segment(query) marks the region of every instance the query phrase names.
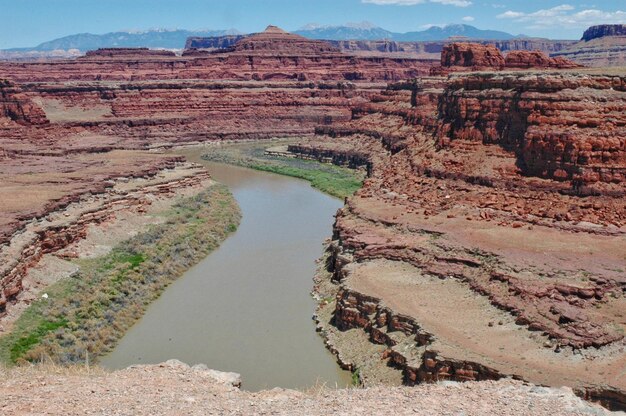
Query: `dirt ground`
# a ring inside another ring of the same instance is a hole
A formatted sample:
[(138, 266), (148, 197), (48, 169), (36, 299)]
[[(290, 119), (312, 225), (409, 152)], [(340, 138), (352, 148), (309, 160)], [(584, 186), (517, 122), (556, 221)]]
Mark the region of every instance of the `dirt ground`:
[(447, 383), (424, 385), (415, 388), (399, 387), (382, 387), (332, 390), (321, 386), (306, 392), (278, 389), (253, 393), (242, 391), (232, 385), (237, 379), (236, 375), (216, 372), (201, 366), (190, 367), (178, 361), (173, 360), (160, 365), (138, 366), (111, 373), (98, 369), (75, 368), (70, 370), (46, 366), (0, 371), (0, 412), (4, 415), (24, 415), (45, 414), (56, 415), (79, 414), (134, 415), (227, 415), (385, 415), (533, 415), (601, 415), (609, 412), (578, 399), (569, 389), (554, 389), (534, 386), (511, 380), (492, 382)]

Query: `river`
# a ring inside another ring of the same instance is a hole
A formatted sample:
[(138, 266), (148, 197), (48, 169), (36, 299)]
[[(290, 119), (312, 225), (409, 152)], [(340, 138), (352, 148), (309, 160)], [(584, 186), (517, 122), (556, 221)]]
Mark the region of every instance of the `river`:
[(345, 387), (350, 381), (350, 374), (341, 370), (317, 333), (311, 317), (316, 306), (310, 294), (316, 261), (322, 255), (322, 243), (331, 233), (334, 214), (343, 203), (310, 187), (308, 183), (297, 179), (231, 166), (201, 161), (196, 154), (186, 151), (188, 158), (204, 164), (214, 178), (229, 187), (242, 210), (242, 220), (238, 230), (217, 249), (172, 284), (147, 310), (144, 316), (125, 335), (111, 353), (99, 361), (106, 368), (123, 368), (133, 364), (157, 363), (175, 358), (192, 365), (200, 362), (216, 370), (237, 372), (242, 375), (244, 389), (254, 391), (273, 387), (306, 388), (321, 383), (331, 386)]

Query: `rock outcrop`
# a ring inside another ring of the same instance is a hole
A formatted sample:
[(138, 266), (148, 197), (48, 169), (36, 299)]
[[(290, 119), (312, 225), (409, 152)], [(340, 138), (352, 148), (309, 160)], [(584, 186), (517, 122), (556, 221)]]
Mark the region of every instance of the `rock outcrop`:
[(136, 366), (109, 373), (97, 368), (64, 370), (35, 366), (0, 372), (0, 406), (5, 414), (40, 413), (47, 412), (57, 414), (86, 414), (97, 408), (100, 413), (111, 414), (132, 413), (138, 415), (165, 414), (266, 414), (298, 416), (306, 415), (320, 416), (332, 414), (346, 415), (366, 412), (370, 414), (421, 415), (460, 413), (477, 416), (487, 409), (493, 414), (526, 415), (530, 406), (533, 415), (546, 416), (602, 414), (602, 409), (578, 399), (569, 388), (554, 389), (530, 385), (514, 380), (481, 383), (424, 385), (413, 388), (401, 387), (377, 387), (369, 389), (335, 389), (327, 388), (313, 389), (307, 392), (277, 388), (258, 392), (242, 391), (232, 385), (237, 375), (207, 369), (202, 365), (189, 366), (174, 360), (160, 364)]
[(185, 53), (189, 53), (190, 50), (201, 49), (208, 49), (212, 50), (217, 49), (225, 49), (233, 47), (238, 42), (248, 35), (225, 35), (227, 36), (203, 37), (189, 37), (186, 42), (185, 47)]
[(340, 162), (350, 154), (359, 154), (370, 175), (362, 188), (337, 215), (327, 268), (337, 288), (332, 325), (324, 331), (363, 329), (372, 343), (384, 345), (383, 361), (402, 370), (405, 383), (445, 378), (458, 379), (496, 378), (506, 374), (545, 384), (569, 384), (590, 397), (602, 398), (617, 409), (624, 401), (626, 386), (618, 375), (626, 366), (623, 329), (626, 325), (618, 310), (625, 308), (623, 242), (626, 221), (623, 118), (626, 93), (621, 76), (516, 71), (507, 72), (456, 74), (448, 78), (422, 78), (414, 83), (394, 84), (354, 110), (352, 120), (317, 130), (319, 136), (291, 148), (309, 156), (317, 154), (329, 161), (334, 150)]
[(339, 49), (334, 47), (327, 42), (318, 40), (313, 40), (294, 34), (289, 33), (275, 26), (270, 25), (263, 32), (244, 37), (233, 45), (232, 50), (234, 52), (256, 53), (278, 55), (295, 55), (318, 55), (339, 53)]
[(484, 45), (476, 43), (453, 43), (445, 46), (441, 54), (441, 69), (437, 68), (431, 68), (431, 74), (453, 72), (461, 72), (471, 70), (492, 70), (515, 69), (565, 69), (580, 68), (580, 65), (562, 57), (552, 58), (540, 51), (528, 51), (524, 50), (510, 51), (505, 57), (495, 45)]
[(617, 67), (626, 65), (626, 25), (600, 25), (591, 27), (585, 31), (580, 42), (575, 43), (559, 51), (552, 52), (551, 56), (558, 58), (562, 57), (590, 67)]
[(594, 39), (605, 37), (614, 36), (626, 36), (626, 24), (616, 24), (612, 25), (600, 25), (592, 26), (584, 32), (581, 40), (586, 41), (590, 41)]
[[(12, 166), (15, 170), (19, 162), (3, 166), (1, 177), (3, 181), (1, 188), (6, 197), (3, 203), (3, 211), (0, 221), (0, 317), (5, 310), (7, 302), (13, 301), (22, 289), (22, 281), (29, 269), (37, 264), (44, 254), (56, 252), (85, 237), (89, 226), (109, 221), (123, 211), (141, 212), (157, 198), (174, 195), (176, 191), (196, 187), (209, 178), (205, 170), (183, 165), (180, 157), (156, 155), (152, 157), (146, 154), (117, 151), (104, 156), (113, 160), (108, 163), (99, 162), (92, 156), (91, 166), (70, 160), (63, 166), (45, 166), (56, 161), (51, 158), (40, 161), (37, 174), (27, 170), (25, 174), (7, 171)], [(26, 175), (30, 176), (31, 186), (19, 196), (13, 195), (16, 185), (25, 180)], [(74, 175), (90, 172), (95, 178), (74, 179)], [(55, 183), (48, 183), (37, 176), (57, 179)], [(35, 160), (22, 158), (21, 163), (34, 164)], [(133, 176), (142, 178), (133, 182), (128, 179)], [(82, 157), (84, 163), (90, 157)], [(30, 195), (37, 191), (39, 195)], [(5, 223), (14, 219), (18, 221)]]
[(626, 91), (626, 78), (578, 75), (504, 74), (499, 76), (489, 75), (478, 75), (454, 78), (449, 84), (439, 106), (441, 121), (439, 132), (439, 143), (444, 147), (457, 138), (468, 141), (477, 141), (487, 144), (496, 143), (518, 155), (518, 167), (524, 174), (564, 181), (571, 181), (576, 189), (599, 182), (622, 184), (626, 179), (626, 125), (626, 103), (623, 96)]
[(589, 67), (621, 67), (626, 65), (626, 36), (613, 36), (607, 37), (596, 38), (589, 41), (582, 41), (558, 52), (553, 53), (550, 55), (556, 58), (562, 57), (576, 62)]
[[(399, 56), (430, 59), (439, 61), (442, 50), (449, 41), (419, 41), (415, 42), (384, 40), (324, 40), (329, 44), (348, 54), (387, 56)], [(539, 50), (545, 53), (559, 52), (577, 41), (553, 40), (534, 38), (525, 38), (497, 41), (474, 41), (475, 43), (492, 44), (504, 52), (519, 50)], [(198, 54), (200, 49), (215, 50), (232, 48), (238, 42), (248, 35), (205, 37), (191, 37), (187, 39), (184, 55)]]
[(43, 110), (29, 99), (22, 91), (19, 87), (8, 81), (0, 79), (0, 125), (12, 122), (24, 125), (44, 125), (49, 122)]
[(492, 45), (484, 45), (476, 43), (452, 43), (444, 47), (441, 54), (441, 67), (446, 68), (461, 67), (477, 69), (502, 69), (505, 65), (505, 60), (499, 49)]
[(562, 57), (551, 58), (542, 52), (540, 51), (510, 51), (505, 58), (505, 67), (508, 69), (560, 69), (566, 69), (579, 68), (583, 66)]

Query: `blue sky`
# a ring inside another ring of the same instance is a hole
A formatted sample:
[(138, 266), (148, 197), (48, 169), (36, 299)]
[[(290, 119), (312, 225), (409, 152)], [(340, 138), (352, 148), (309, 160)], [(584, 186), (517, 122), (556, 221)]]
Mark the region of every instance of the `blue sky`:
[(496, 29), (518, 34), (566, 39), (580, 38), (586, 26), (602, 23), (626, 23), (626, 0), (367, 0), (106, 0), (0, 0), (1, 21), (0, 30), (0, 48), (31, 46), (58, 37), (82, 32), (99, 33), (122, 30), (143, 30), (152, 28), (219, 29), (235, 28), (245, 32), (261, 31), (269, 24), (275, 24), (287, 30), (295, 30), (308, 23), (335, 25), (351, 22), (369, 21), (388, 30), (399, 32), (422, 30), (430, 25), (441, 25), (451, 23), (467, 23), (483, 29)]

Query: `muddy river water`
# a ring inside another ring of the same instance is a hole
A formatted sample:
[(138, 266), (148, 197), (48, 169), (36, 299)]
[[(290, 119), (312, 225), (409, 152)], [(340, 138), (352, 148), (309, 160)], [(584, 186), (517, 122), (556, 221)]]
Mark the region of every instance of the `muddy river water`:
[(104, 367), (121, 368), (134, 364), (158, 363), (175, 358), (191, 365), (202, 363), (213, 369), (238, 372), (242, 375), (244, 390), (255, 390), (277, 387), (306, 388), (320, 383), (343, 387), (350, 382), (350, 374), (340, 369), (316, 332), (311, 318), (315, 305), (310, 295), (316, 260), (322, 255), (322, 241), (330, 235), (334, 214), (342, 202), (317, 191), (304, 181), (232, 166), (203, 162), (215, 179), (229, 186), (241, 209), (243, 217), (239, 229), (216, 250), (176, 281), (150, 306), (142, 319), (129, 330), (112, 352), (100, 361)]

